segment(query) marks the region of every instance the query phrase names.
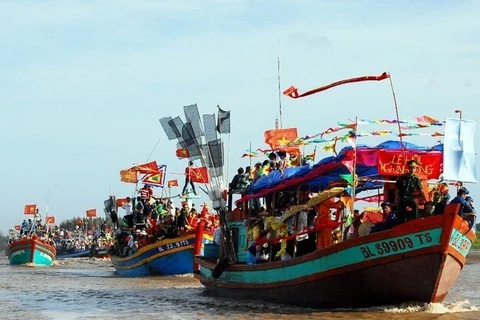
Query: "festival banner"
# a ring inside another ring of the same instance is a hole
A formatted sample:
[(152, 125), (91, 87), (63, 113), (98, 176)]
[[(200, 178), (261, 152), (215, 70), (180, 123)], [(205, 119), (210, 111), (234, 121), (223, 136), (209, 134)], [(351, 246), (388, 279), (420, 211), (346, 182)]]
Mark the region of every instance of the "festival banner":
[(477, 182), (476, 173), (474, 142), (476, 122), (471, 120), (455, 119), (447, 118), (446, 121), (444, 136), (444, 168), (443, 179), (449, 181)]
[(88, 209), (90, 210), (86, 210), (86, 217), (96, 217), (96, 209)]
[(121, 199), (116, 199), (116, 204), (117, 208), (119, 207), (123, 207), (123, 206), (127, 201), (127, 199), (125, 198), (119, 198)]
[(34, 215), (36, 212), (36, 204), (28, 204), (30, 205), (25, 205), (24, 210), (24, 214), (31, 215), (29, 214)]
[(171, 187), (178, 186), (178, 180), (170, 180), (168, 181), (168, 185), (169, 189)]
[(136, 171), (128, 170), (121, 170), (120, 173), (120, 177), (122, 182), (131, 183), (137, 183), (138, 181), (137, 173)]
[(440, 177), (442, 166), (442, 153), (437, 151), (427, 151), (429, 152), (422, 151), (418, 152), (414, 151), (396, 151), (378, 150), (378, 162), (377, 166), (379, 175), (392, 176), (399, 176), (408, 172), (407, 162), (411, 160), (417, 160), (418, 166), (414, 172), (420, 179), (437, 179)]
[(50, 224), (55, 224), (55, 217), (53, 216), (49, 216), (45, 218), (45, 223)]
[(190, 171), (190, 177), (193, 182), (202, 183), (208, 183), (209, 181), (209, 177), (208, 172), (206, 167), (200, 167), (198, 168), (191, 168)]
[(293, 142), (298, 136), (297, 128), (288, 128), (284, 129), (280, 129), (268, 130), (264, 132), (265, 142), (270, 145), (271, 149), (278, 149), (279, 147), (283, 147), (287, 146)]

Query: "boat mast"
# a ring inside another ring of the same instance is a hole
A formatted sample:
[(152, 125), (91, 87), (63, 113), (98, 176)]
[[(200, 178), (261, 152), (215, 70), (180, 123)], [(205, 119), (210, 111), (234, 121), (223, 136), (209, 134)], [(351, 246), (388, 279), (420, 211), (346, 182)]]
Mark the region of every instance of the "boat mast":
[(389, 79), (391, 87), (392, 94), (394, 102), (395, 110), (396, 114), (396, 118), (398, 127), (398, 133), (400, 142), (403, 150), (405, 150), (405, 147), (403, 143), (403, 139), (401, 129), (399, 115), (398, 107), (395, 93), (394, 89), (391, 75), (389, 75)]
[(280, 125), (280, 129), (282, 129), (283, 128), (282, 115), (281, 92), (280, 70), (280, 41), (278, 41), (278, 45), (277, 62), (277, 75), (278, 89), (278, 93), (279, 113), (279, 119), (276, 119), (275, 128), (278, 129), (278, 121)]

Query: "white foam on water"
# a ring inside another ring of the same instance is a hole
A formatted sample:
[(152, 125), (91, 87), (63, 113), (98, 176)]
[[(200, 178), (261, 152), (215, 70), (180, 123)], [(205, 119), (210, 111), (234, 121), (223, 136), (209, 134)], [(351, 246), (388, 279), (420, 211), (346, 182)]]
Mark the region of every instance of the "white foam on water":
[(469, 300), (462, 300), (464, 301), (459, 301), (449, 304), (436, 303), (416, 304), (400, 304), (402, 305), (384, 307), (382, 311), (389, 313), (415, 313), (422, 312), (434, 314), (457, 313), (466, 312), (479, 311), (479, 308), (470, 304)]

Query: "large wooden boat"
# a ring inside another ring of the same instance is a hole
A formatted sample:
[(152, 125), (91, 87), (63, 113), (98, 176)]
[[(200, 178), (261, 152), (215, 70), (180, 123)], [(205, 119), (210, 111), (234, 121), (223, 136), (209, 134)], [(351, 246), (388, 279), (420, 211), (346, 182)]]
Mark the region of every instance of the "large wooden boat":
[[(196, 233), (191, 233), (176, 238), (164, 239), (153, 244), (142, 247), (134, 254), (124, 257), (120, 257), (116, 255), (110, 255), (110, 259), (114, 266), (118, 275), (123, 276), (136, 277), (156, 275), (176, 275), (192, 273), (194, 269), (194, 260), (196, 245)], [(203, 234), (203, 239), (200, 243), (213, 240), (211, 235)], [(201, 253), (200, 248), (198, 252)]]
[(286, 261), (279, 261), (254, 265), (230, 264), (217, 280), (211, 275), (218, 263), (210, 258), (197, 257), (195, 261), (200, 265), (200, 271), (195, 275), (207, 289), (221, 296), (241, 298), (252, 298), (282, 303), (312, 307), (353, 307), (381, 305), (415, 301), (422, 302), (441, 302), (454, 284), (466, 261), (466, 257), (475, 239), (475, 233), (468, 227), (468, 223), (457, 214), (458, 209), (457, 205), (448, 205), (444, 214), (411, 221), (389, 230), (345, 241), (312, 253)]
[(45, 243), (41, 241), (35, 237), (31, 237), (33, 238), (16, 240), (9, 244), (7, 248), (7, 253), (10, 265), (16, 265), (31, 264), (35, 266), (50, 266), (52, 265), (56, 255), (56, 249), (52, 246)]

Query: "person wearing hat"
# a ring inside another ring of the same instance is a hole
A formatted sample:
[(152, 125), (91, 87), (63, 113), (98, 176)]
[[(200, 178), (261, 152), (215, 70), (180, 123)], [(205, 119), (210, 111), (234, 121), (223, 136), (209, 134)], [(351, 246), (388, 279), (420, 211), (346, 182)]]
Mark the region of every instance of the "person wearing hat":
[(371, 233), (387, 230), (391, 229), (392, 228), (397, 225), (397, 218), (396, 214), (392, 211), (392, 207), (390, 203), (388, 202), (382, 202), (381, 205), (383, 218), (381, 222), (378, 223), (372, 228)]
[(450, 204), (459, 204), (460, 208), (458, 214), (468, 221), (470, 227), (475, 228), (476, 217), (474, 208), (473, 207), (473, 200), (468, 194), (468, 190), (462, 187), (458, 189), (456, 197), (451, 200)]
[(414, 172), (418, 165), (417, 161), (413, 160), (407, 161), (408, 172), (401, 175), (397, 178), (396, 183), (397, 190), (398, 196), (398, 209), (397, 213), (398, 223), (403, 223), (410, 220), (416, 219), (418, 215), (418, 205), (415, 199), (415, 194), (419, 193), (421, 198), (426, 202), (427, 202), (425, 194), (424, 195), (422, 184), (420, 179)]

